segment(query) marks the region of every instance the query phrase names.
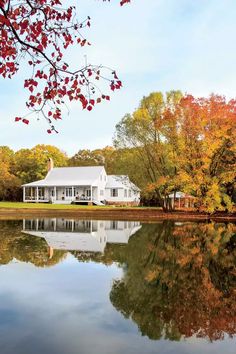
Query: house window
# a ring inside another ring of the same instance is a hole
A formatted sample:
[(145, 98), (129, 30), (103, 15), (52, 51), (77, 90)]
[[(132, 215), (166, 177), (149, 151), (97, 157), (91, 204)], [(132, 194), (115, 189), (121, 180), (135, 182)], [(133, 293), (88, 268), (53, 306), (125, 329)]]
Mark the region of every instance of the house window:
[(72, 197), (72, 188), (66, 188), (66, 197)]
[(38, 230), (44, 230), (44, 219), (40, 220), (38, 222)]
[(92, 190), (88, 189), (86, 191), (86, 197), (91, 197), (91, 191)]
[(66, 221), (66, 230), (71, 230), (72, 232), (72, 229), (73, 221)]
[(127, 198), (127, 190), (125, 188), (124, 193), (124, 197)]
[(111, 221), (110, 224), (110, 229), (113, 230), (117, 230), (118, 228), (118, 221)]
[(118, 189), (111, 189), (111, 197), (118, 197)]
[(91, 221), (90, 220), (86, 220), (84, 224), (85, 224), (86, 229), (90, 229), (91, 227)]
[(52, 189), (51, 192), (51, 196), (54, 197), (54, 189)]
[(38, 188), (38, 193), (39, 199), (42, 199), (43, 201), (44, 197), (44, 188)]
[(129, 190), (129, 199), (131, 196), (131, 190)]

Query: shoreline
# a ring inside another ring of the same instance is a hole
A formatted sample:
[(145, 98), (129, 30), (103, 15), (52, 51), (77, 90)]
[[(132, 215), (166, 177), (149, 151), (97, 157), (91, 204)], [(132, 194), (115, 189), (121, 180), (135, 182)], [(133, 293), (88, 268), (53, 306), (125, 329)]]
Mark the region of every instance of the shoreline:
[(148, 208), (143, 209), (129, 208), (117, 208), (108, 209), (104, 208), (88, 209), (51, 209), (37, 208), (33, 209), (25, 208), (0, 208), (0, 219), (18, 219), (34, 217), (65, 217), (91, 219), (102, 219), (107, 220), (107, 219), (135, 221), (149, 221), (151, 222), (168, 220), (183, 221), (209, 221), (236, 222), (236, 213), (231, 214), (219, 213), (212, 215), (190, 211), (184, 211), (164, 212), (160, 209)]

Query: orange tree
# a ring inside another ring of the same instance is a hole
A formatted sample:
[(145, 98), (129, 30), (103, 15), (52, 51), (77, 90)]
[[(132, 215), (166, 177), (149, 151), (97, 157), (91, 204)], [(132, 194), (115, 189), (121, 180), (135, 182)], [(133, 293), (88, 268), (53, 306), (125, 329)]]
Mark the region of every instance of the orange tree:
[(138, 108), (131, 114), (125, 116), (116, 127), (114, 142), (117, 149), (128, 148), (135, 148), (139, 156), (139, 166), (140, 180), (144, 175), (146, 179), (147, 193), (154, 192), (160, 204), (165, 211), (171, 208), (168, 198), (169, 194), (181, 190), (196, 197), (197, 204), (199, 208), (211, 213), (222, 210), (232, 211), (233, 207), (233, 195), (236, 189), (236, 100), (227, 101), (225, 97), (216, 95), (205, 98), (196, 98), (190, 95), (183, 96), (180, 91), (172, 91), (164, 95), (160, 92), (155, 92), (142, 99)]

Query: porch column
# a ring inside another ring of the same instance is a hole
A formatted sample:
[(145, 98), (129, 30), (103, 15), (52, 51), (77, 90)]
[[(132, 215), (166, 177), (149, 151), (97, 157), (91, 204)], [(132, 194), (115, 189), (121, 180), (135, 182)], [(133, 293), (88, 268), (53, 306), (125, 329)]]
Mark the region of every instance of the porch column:
[(74, 186), (72, 186), (72, 198), (74, 201)]
[(57, 200), (56, 195), (57, 189), (55, 185), (54, 190), (54, 200)]
[(37, 186), (36, 188), (36, 201), (38, 202), (39, 197), (38, 188)]
[(23, 187), (23, 202), (25, 202), (25, 187)]

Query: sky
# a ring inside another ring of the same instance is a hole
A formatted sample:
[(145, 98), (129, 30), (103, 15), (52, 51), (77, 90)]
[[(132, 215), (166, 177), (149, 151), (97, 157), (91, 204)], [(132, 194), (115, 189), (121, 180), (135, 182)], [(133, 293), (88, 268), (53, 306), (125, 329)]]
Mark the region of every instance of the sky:
[(206, 96), (212, 93), (221, 94), (231, 98), (236, 96), (236, 46), (235, 42), (236, 24), (235, 18), (236, 10), (236, 0), (132, 0), (131, 4), (121, 7), (118, 0), (112, 0), (110, 4), (99, 0), (75, 0), (80, 18), (91, 17), (91, 29), (86, 32), (86, 36), (93, 45), (82, 50), (78, 47), (71, 49), (67, 59), (73, 67), (77, 67), (83, 63), (85, 53), (89, 63), (105, 65), (116, 69), (123, 82), (122, 90), (111, 94), (111, 101), (100, 104), (91, 112), (83, 111), (79, 103), (74, 103), (69, 106), (69, 114), (65, 114), (62, 121), (57, 124), (58, 134), (47, 135), (47, 123), (42, 119), (38, 120), (32, 116), (30, 126), (13, 122), (15, 117), (26, 113), (25, 104), (27, 93), (23, 88), (23, 80), (29, 76), (29, 70), (23, 65), (19, 73), (11, 80), (0, 79), (0, 145), (7, 145), (16, 150), (23, 148), (30, 148), (37, 144), (49, 144), (57, 146), (71, 156), (80, 149), (90, 149), (101, 148), (111, 144), (116, 125), (126, 113), (131, 113), (137, 108), (142, 97), (154, 91), (160, 91), (164, 92), (175, 89), (198, 96)]

